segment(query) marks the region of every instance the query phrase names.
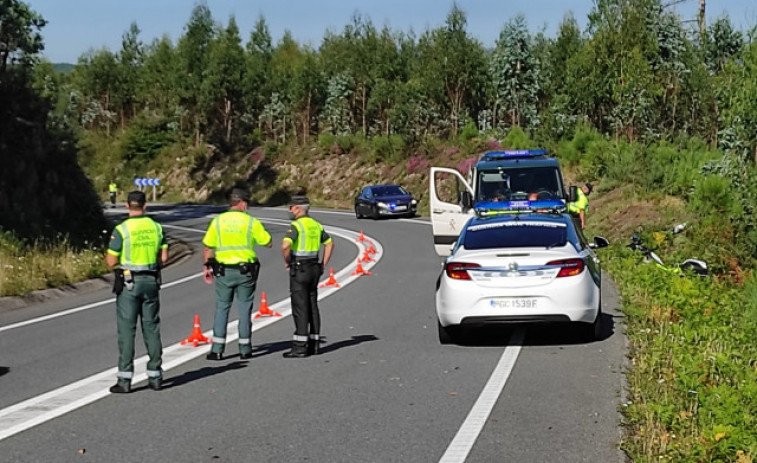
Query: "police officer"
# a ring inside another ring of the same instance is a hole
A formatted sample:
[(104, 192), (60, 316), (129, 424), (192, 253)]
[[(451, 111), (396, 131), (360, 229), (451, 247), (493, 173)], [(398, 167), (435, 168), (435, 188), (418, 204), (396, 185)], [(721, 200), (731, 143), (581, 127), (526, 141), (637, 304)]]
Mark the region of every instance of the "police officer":
[(568, 204), (568, 210), (578, 227), (580, 225), (581, 230), (585, 229), (586, 213), (588, 210), (589, 204), (588, 197), (593, 190), (593, 186), (591, 183), (587, 183), (577, 190), (578, 197), (576, 201)]
[(235, 188), (230, 195), (230, 209), (212, 220), (203, 239), (204, 249), (204, 279), (209, 285), (215, 280), (216, 309), (215, 313), (211, 351), (205, 356), (209, 360), (222, 360), (225, 346), (228, 316), (235, 294), (239, 311), (238, 328), (239, 335), (238, 342), (240, 358), (247, 359), (252, 358), (251, 333), (251, 312), (260, 264), (254, 249), (256, 244), (270, 248), (272, 244), (272, 237), (260, 221), (247, 213), (249, 194), (245, 189)]
[(109, 185), (109, 195), (112, 206), (113, 207), (115, 207), (116, 201), (116, 197), (118, 189), (117, 190), (117, 185), (115, 181), (111, 181)]
[[(317, 354), (319, 349), (320, 335), (320, 317), (317, 301), (318, 281), (329, 262), (334, 246), (331, 238), (320, 223), (308, 216), (309, 208), (308, 198), (304, 196), (293, 196), (289, 206), (289, 218), (293, 220), (282, 242), (282, 253), (286, 268), (290, 271), (290, 285), (292, 313), (295, 325), (295, 330), (291, 351), (283, 354), (286, 358), (299, 358)], [(318, 261), (320, 246), (324, 245), (323, 262)]]
[(106, 264), (112, 268), (117, 267), (114, 291), (117, 295), (116, 304), (117, 332), (119, 351), (117, 383), (109, 389), (111, 393), (130, 393), (134, 367), (133, 365), (137, 319), (141, 318), (142, 333), (149, 358), (147, 365), (148, 386), (154, 390), (160, 390), (162, 386), (162, 347), (160, 335), (160, 303), (159, 299), (160, 267), (168, 258), (168, 246), (161, 225), (145, 215), (146, 203), (145, 193), (139, 191), (133, 191), (128, 194), (126, 206), (128, 210), (129, 217), (114, 228), (106, 256)]

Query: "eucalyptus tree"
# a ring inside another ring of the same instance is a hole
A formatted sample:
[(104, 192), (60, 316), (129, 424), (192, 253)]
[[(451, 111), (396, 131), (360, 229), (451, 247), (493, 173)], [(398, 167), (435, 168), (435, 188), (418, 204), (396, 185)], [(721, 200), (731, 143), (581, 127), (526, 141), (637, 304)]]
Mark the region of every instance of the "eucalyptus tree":
[(211, 139), (223, 139), (226, 143), (230, 143), (235, 122), (243, 111), (243, 93), (242, 86), (246, 64), (246, 59), (235, 17), (231, 15), (226, 28), (218, 32), (209, 44), (207, 65), (204, 69), (199, 101), (205, 118), (208, 122)]
[(299, 45), (294, 39), (290, 31), (286, 30), (281, 39), (273, 50), (270, 61), (268, 72), (270, 79), (269, 87), (273, 93), (264, 107), (265, 119), (268, 130), (275, 140), (285, 142), (288, 129), (288, 121), (291, 123), (296, 135), (297, 128), (294, 124), (291, 116), (293, 98), (294, 82), (303, 58), (303, 53)]
[(137, 111), (137, 89), (140, 87), (141, 71), (144, 59), (144, 45), (139, 39), (140, 29), (134, 21), (130, 26), (129, 30), (123, 34), (121, 51), (118, 56), (118, 89), (115, 96), (116, 100), (115, 104), (118, 109), (122, 130), (125, 126), (126, 120), (126, 113), (130, 113), (131, 118), (135, 116)]
[(203, 2), (196, 5), (192, 11), (189, 21), (185, 27), (185, 31), (177, 43), (178, 70), (180, 74), (178, 82), (181, 106), (187, 109), (192, 122), (195, 144), (199, 144), (205, 129), (206, 121), (202, 112), (199, 108), (205, 70), (208, 65), (210, 45), (214, 38), (216, 33), (212, 16), (207, 4)]
[(418, 41), (418, 58), (415, 63), (413, 75), (420, 80), (428, 98), (433, 101), (444, 102), (451, 125), (452, 133), (456, 135), (462, 121), (469, 117), (475, 118), (477, 113), (483, 106), (483, 91), (486, 74), (486, 61), (483, 47), (479, 41), (471, 37), (466, 31), (467, 21), (466, 15), (455, 3), (447, 16), (444, 26), (424, 33)]
[(301, 137), (303, 144), (307, 142), (312, 132), (317, 129), (317, 113), (324, 103), (325, 93), (325, 83), (317, 53), (308, 47), (304, 47), (301, 56), (293, 70), (293, 74), (289, 89), (289, 97), (291, 102), (292, 120), (295, 138)]
[(77, 88), (81, 93), (81, 98), (77, 103), (79, 107), (79, 122), (84, 128), (91, 129), (104, 128), (109, 136), (111, 126), (115, 119), (116, 114), (111, 103), (113, 95), (117, 93), (119, 85), (118, 57), (106, 48), (98, 50), (90, 50), (79, 57), (77, 66), (72, 73), (72, 80)]
[(262, 14), (256, 22), (246, 46), (247, 68), (244, 77), (243, 87), (245, 102), (245, 113), (242, 120), (250, 127), (256, 127), (262, 130), (262, 121), (259, 116), (272, 93), (270, 74), (270, 64), (273, 52), (272, 40), (269, 28)]
[(524, 15), (519, 15), (505, 23), (496, 42), (495, 49), (491, 59), (490, 68), (495, 95), (493, 114), (495, 127), (502, 124), (506, 127), (538, 125), (537, 103), (540, 90), (540, 65), (532, 52), (532, 38), (528, 31)]
[(722, 16), (715, 21), (712, 25), (707, 28), (704, 47), (705, 53), (705, 61), (709, 70), (713, 73), (718, 73), (722, 71), (728, 61), (734, 57), (738, 57), (744, 43), (744, 38), (742, 33), (734, 28), (728, 16)]
[(156, 39), (144, 48), (144, 58), (141, 71), (143, 78), (138, 81), (138, 93), (143, 109), (162, 115), (174, 120), (177, 129), (182, 131), (186, 110), (179, 105), (180, 95), (177, 90), (180, 85), (181, 77), (176, 50), (168, 36), (164, 35), (161, 39)]
[(40, 31), (48, 23), (40, 14), (31, 9), (29, 5), (17, 0), (0, 0), (0, 76), (6, 72), (8, 64), (13, 65), (17, 63), (26, 66), (34, 62), (38, 53), (44, 49), (44, 45)]

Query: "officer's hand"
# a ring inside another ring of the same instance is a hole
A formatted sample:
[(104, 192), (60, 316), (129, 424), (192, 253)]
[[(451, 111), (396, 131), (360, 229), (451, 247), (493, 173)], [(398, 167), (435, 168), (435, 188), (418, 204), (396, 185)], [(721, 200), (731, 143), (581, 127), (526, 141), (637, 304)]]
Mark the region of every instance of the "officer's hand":
[(288, 270), (290, 269), (290, 265), (289, 263), (285, 263), (285, 269)]
[(213, 282), (213, 275), (212, 270), (208, 268), (204, 268), (203, 271), (203, 279), (206, 284), (212, 284)]

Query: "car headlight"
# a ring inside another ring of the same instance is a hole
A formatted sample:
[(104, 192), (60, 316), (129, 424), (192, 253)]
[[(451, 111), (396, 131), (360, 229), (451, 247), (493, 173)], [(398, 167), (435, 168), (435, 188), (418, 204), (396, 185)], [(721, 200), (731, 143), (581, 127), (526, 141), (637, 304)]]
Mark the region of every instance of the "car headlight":
[(413, 205), (416, 205), (417, 203), (418, 202), (414, 199), (412, 199), (410, 203)]
[(389, 206), (386, 203), (382, 202), (378, 202), (377, 205), (382, 208), (386, 208)]

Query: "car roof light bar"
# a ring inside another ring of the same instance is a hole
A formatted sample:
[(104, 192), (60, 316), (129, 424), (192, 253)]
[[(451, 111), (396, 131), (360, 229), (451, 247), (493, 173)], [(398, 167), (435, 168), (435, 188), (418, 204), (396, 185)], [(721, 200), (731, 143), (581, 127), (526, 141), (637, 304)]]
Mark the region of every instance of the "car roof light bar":
[(559, 213), (564, 212), (566, 208), (566, 204), (560, 200), (553, 199), (549, 200), (538, 200), (530, 201), (526, 200), (514, 201), (483, 201), (475, 204), (474, 209), (479, 217), (486, 217), (498, 215), (535, 212), (540, 213)]
[(546, 149), (537, 149), (535, 150), (513, 150), (491, 151), (484, 154), (481, 160), (513, 159), (546, 156), (548, 153)]

